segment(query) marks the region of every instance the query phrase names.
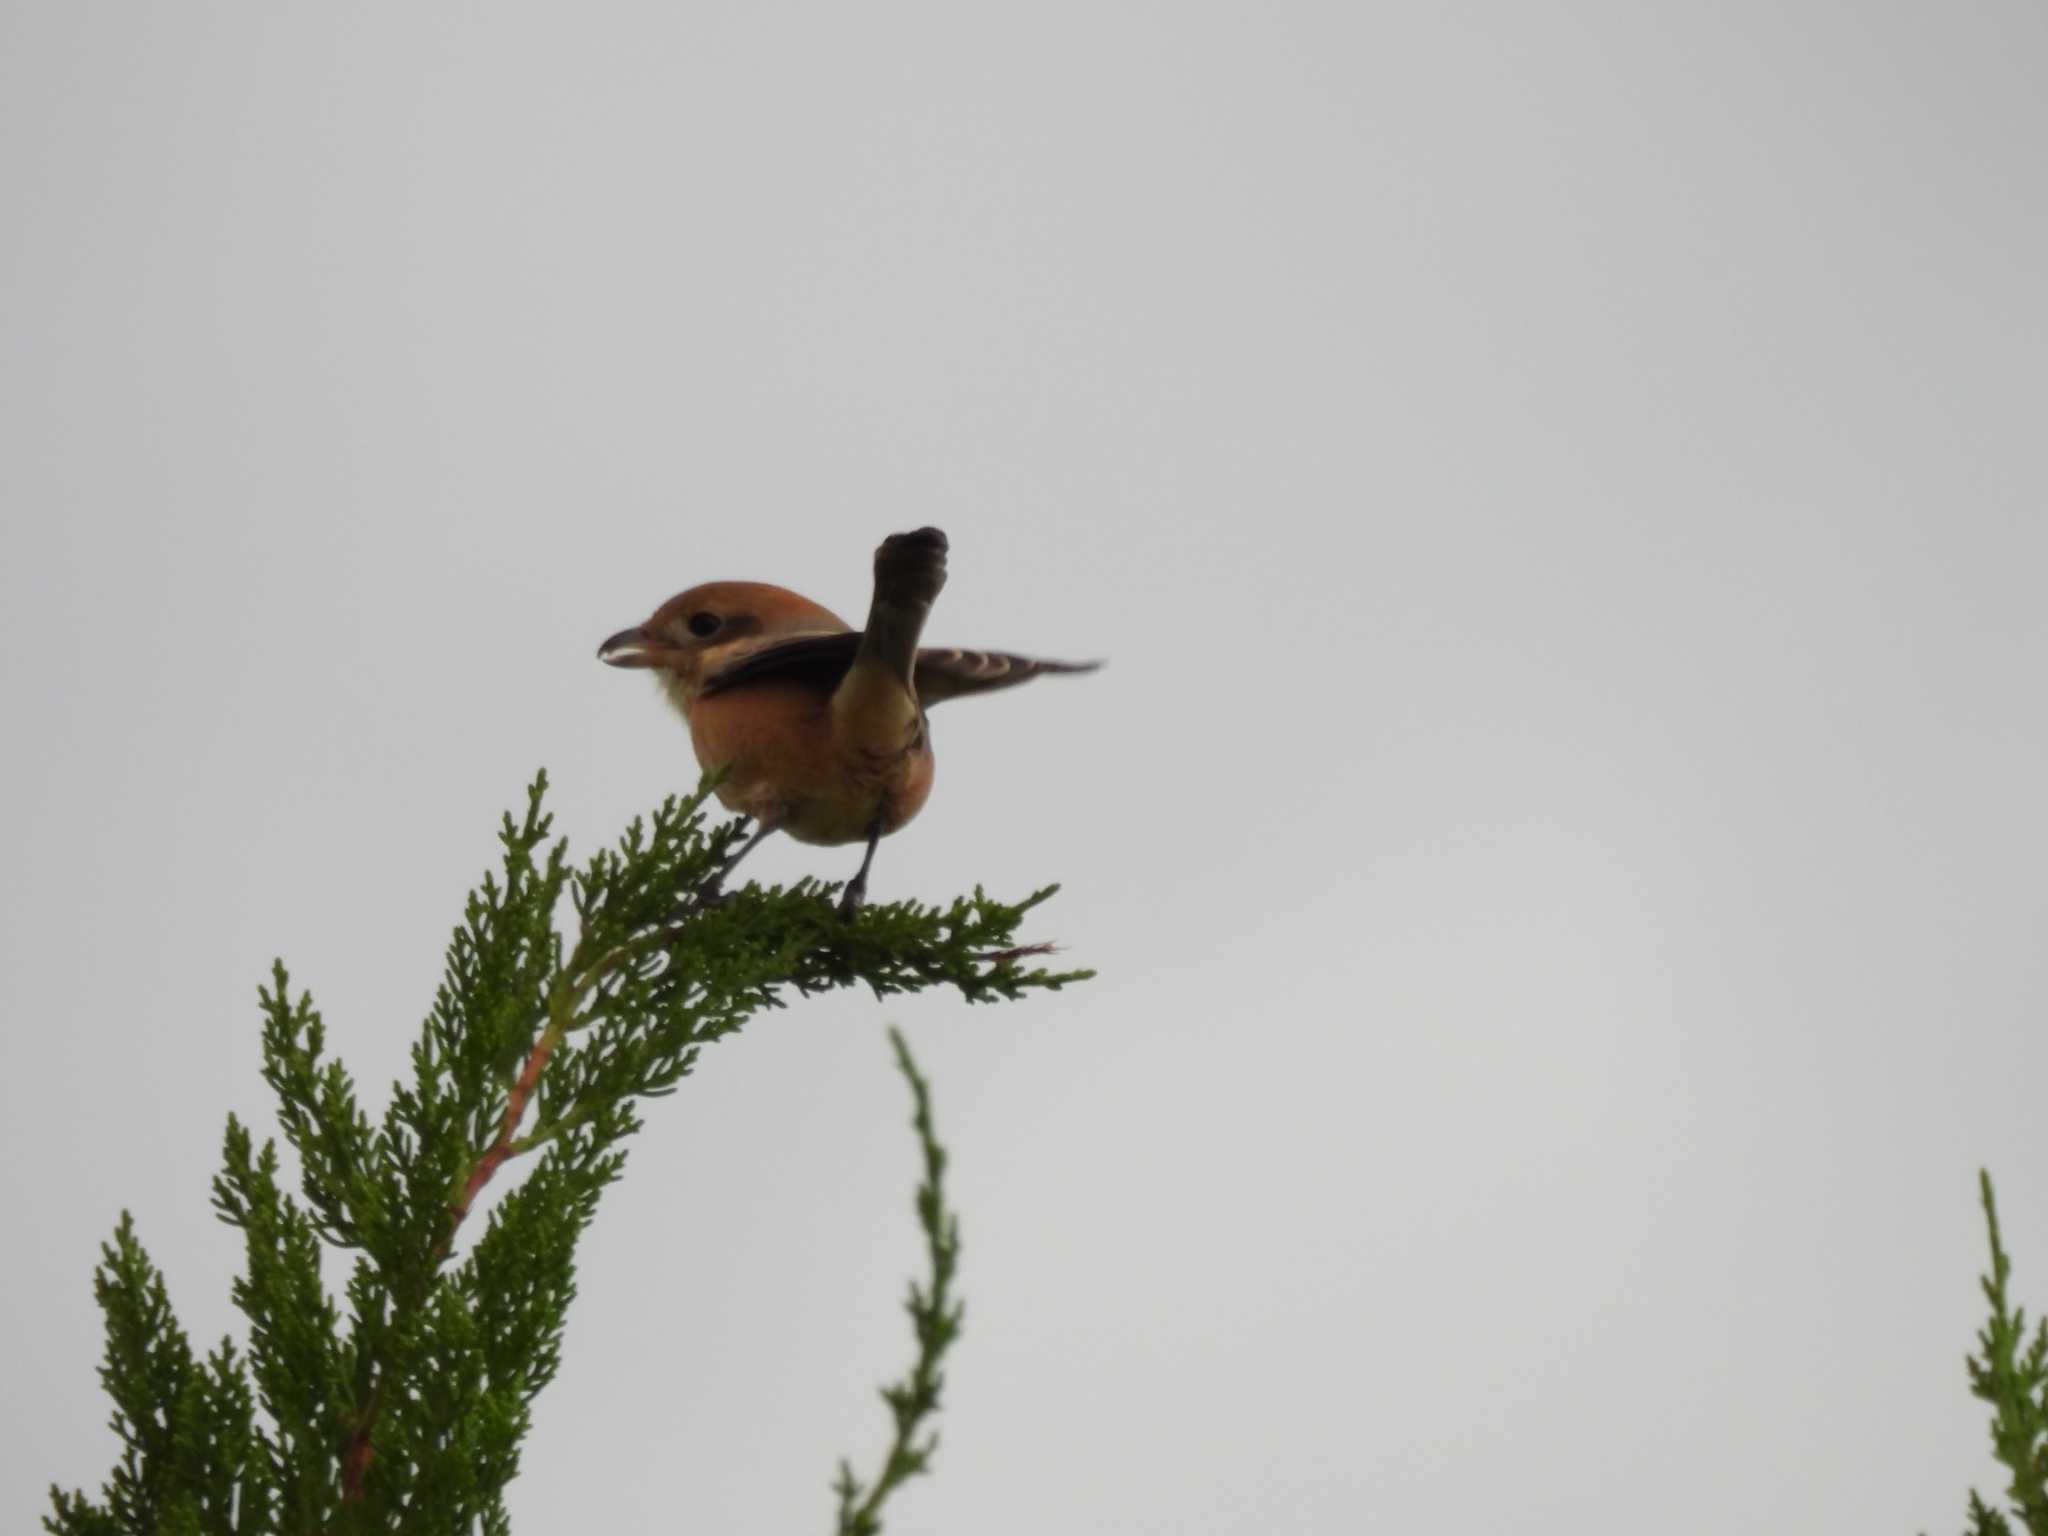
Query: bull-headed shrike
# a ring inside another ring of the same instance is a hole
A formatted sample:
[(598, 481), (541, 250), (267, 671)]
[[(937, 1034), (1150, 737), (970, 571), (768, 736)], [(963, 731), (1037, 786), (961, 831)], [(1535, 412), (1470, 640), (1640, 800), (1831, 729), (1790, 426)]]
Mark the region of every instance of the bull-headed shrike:
[(946, 578), (947, 539), (934, 527), (887, 537), (876, 551), (874, 593), (865, 630), (854, 631), (829, 610), (786, 588), (755, 582), (716, 582), (693, 587), (664, 602), (647, 621), (604, 640), (597, 655), (612, 666), (651, 669), (687, 723), (699, 765), (722, 776), (715, 793), (726, 806), (755, 820), (758, 829), (707, 885), (709, 897), (744, 855), (775, 830), (818, 846), (866, 842), (864, 861), (842, 895), (841, 910), (850, 913), (861, 904), (877, 843), (915, 818), (930, 794), (935, 766), (925, 711), (932, 704), (1013, 686), (1044, 674), (1089, 672), (1100, 664), (1036, 660), (1011, 654), (918, 646), (923, 626)]

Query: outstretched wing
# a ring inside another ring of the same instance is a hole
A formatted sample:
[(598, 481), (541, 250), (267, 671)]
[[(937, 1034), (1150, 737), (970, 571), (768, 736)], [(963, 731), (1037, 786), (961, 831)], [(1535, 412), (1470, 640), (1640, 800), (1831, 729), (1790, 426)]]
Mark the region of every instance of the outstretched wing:
[(914, 685), (922, 703), (928, 705), (949, 699), (1008, 688), (1043, 675), (1088, 673), (1100, 667), (1100, 661), (1070, 662), (1029, 658), (1017, 655), (950, 648), (923, 648), (918, 651)]
[[(700, 691), (706, 696), (744, 685), (772, 681), (795, 682), (827, 695), (835, 690), (851, 666), (863, 636), (859, 631), (799, 635), (769, 643), (733, 661), (705, 680)], [(1011, 687), (1043, 675), (1088, 673), (1100, 667), (1100, 661), (1068, 662), (954, 648), (922, 648), (917, 651), (914, 684), (919, 700), (926, 705)]]

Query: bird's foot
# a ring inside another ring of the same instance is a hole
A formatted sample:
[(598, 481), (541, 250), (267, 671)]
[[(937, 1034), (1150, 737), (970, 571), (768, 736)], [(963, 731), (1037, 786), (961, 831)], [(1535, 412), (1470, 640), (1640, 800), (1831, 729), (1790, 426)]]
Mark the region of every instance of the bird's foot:
[(850, 922), (865, 903), (866, 897), (866, 881), (858, 878), (849, 882), (843, 890), (837, 905), (839, 915)]

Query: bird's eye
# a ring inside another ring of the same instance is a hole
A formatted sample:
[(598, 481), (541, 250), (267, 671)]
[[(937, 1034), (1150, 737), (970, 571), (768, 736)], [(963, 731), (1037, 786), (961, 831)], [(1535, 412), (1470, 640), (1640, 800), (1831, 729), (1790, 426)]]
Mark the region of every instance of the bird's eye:
[(693, 635), (704, 639), (717, 632), (723, 624), (719, 615), (706, 611), (691, 615), (687, 621), (687, 627)]

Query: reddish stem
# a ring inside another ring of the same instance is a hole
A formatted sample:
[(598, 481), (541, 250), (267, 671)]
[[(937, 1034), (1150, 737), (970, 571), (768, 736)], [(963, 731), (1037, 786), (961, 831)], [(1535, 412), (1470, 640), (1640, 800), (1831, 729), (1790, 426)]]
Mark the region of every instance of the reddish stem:
[[(563, 1034), (561, 1027), (551, 1024), (541, 1035), (508, 1095), (504, 1116), (498, 1136), (473, 1165), (457, 1198), (448, 1205), (449, 1223), (430, 1263), (436, 1270), (452, 1251), (455, 1237), (480, 1191), (513, 1152), (514, 1135), (544, 1069)], [(364, 1406), (343, 1447), (341, 1470), (343, 1503), (359, 1503), (375, 1453), (370, 1436), (379, 1411), (383, 1386), (381, 1379), (373, 1385)]]
[(541, 1036), (509, 1093), (503, 1122), (498, 1137), (473, 1166), (458, 1199), (450, 1205), (450, 1225), (438, 1252), (437, 1261), (451, 1250), (455, 1234), (468, 1213), (476, 1196), (512, 1152), (514, 1135), (540, 1076), (561, 1038), (561, 1032), (552, 1024)]
[(984, 964), (1000, 964), (1012, 962), (1020, 959), (1050, 955), (1057, 952), (1057, 945), (1049, 942), (1041, 942), (998, 951), (982, 952), (973, 957)]

